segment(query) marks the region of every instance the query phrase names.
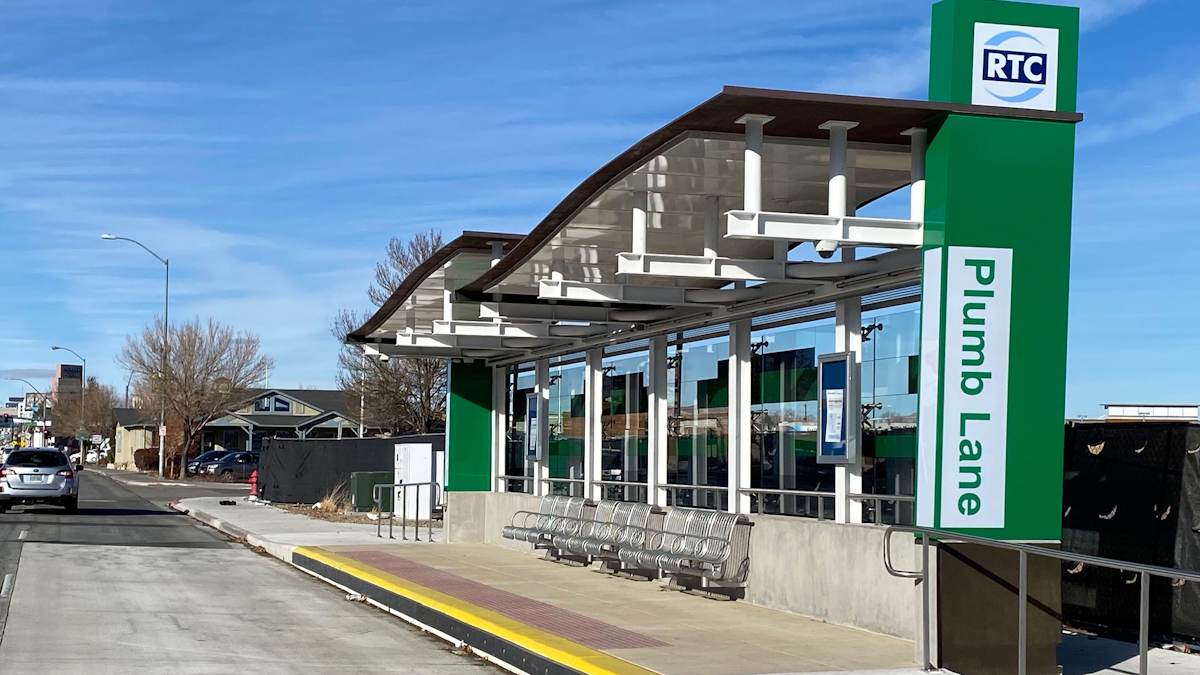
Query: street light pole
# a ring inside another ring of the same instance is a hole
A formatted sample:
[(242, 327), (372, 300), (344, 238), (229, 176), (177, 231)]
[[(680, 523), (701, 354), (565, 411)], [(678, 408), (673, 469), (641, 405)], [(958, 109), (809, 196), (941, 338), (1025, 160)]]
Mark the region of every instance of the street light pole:
[[(158, 255), (139, 241), (125, 237), (119, 237), (109, 234), (102, 234), (101, 238), (107, 240), (119, 240), (128, 241), (137, 245), (164, 264), (165, 271), (164, 278), (164, 319), (160, 371), (159, 375), (161, 388), (160, 395), (159, 455), (159, 463), (158, 474), (160, 478), (164, 478), (165, 464), (165, 436), (166, 426), (165, 413), (167, 357), (169, 346), (169, 260)], [(184, 474), (182, 464), (180, 470), (180, 478)]]
[(43, 444), (45, 439), (45, 411), (47, 399), (45, 395), (38, 391), (35, 386), (27, 380), (20, 378), (7, 377), (3, 379), (14, 381), (18, 381), (22, 382), (31, 388), (41, 399), (41, 404), (39, 407), (40, 414), (42, 419), (42, 423), (41, 427), (43, 436)]
[[(82, 364), (81, 371), (81, 381), (80, 420), (81, 420), (80, 429), (84, 428), (87, 420), (86, 415), (86, 388), (87, 384), (86, 371), (86, 359), (73, 350), (68, 348), (57, 346), (52, 346), (52, 350), (64, 350), (71, 353), (81, 360)], [(84, 446), (85, 441), (80, 438), (80, 465), (86, 465), (86, 452)]]

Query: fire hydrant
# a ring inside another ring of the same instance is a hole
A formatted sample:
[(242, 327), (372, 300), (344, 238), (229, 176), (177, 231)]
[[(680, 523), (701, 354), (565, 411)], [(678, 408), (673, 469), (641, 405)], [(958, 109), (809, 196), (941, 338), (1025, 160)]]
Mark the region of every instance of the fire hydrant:
[(257, 497), (257, 482), (258, 472), (256, 468), (251, 474), (249, 478), (250, 496)]

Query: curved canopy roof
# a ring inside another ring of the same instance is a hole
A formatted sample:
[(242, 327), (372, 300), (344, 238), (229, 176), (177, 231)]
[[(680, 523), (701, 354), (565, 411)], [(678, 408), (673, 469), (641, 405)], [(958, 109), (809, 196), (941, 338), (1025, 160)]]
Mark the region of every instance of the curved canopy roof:
[[(920, 264), (917, 250), (859, 250), (859, 261), (819, 261), (811, 248), (780, 258), (777, 241), (796, 248), (798, 238), (729, 233), (724, 214), (743, 209), (746, 127), (738, 122), (746, 115), (768, 115), (762, 148), (762, 213), (807, 214), (829, 219), (831, 146), (827, 122), (852, 121), (846, 153), (847, 206), (853, 210), (911, 183), (911, 142), (904, 132), (919, 127), (933, 132), (948, 113), (1077, 122), (1080, 114), (732, 87), (727, 88), (644, 138), (582, 181), (525, 236), (469, 232), (451, 242), (415, 270), (367, 323), (346, 337), (351, 342), (376, 342), (379, 351), (401, 355), (491, 357), (535, 350), (578, 349), (601, 340), (622, 339), (752, 315), (769, 307), (797, 306), (904, 287), (916, 282)], [(731, 266), (779, 265), (772, 274), (747, 273), (734, 285), (729, 275), (696, 273), (698, 262), (717, 260)], [(644, 204), (646, 215), (645, 255), (633, 251), (634, 209)], [(497, 261), (492, 258), (492, 241), (502, 241), (505, 255)], [(716, 243), (716, 256), (705, 255), (707, 226), (709, 245)], [(916, 221), (892, 221), (902, 227), (920, 227)]]

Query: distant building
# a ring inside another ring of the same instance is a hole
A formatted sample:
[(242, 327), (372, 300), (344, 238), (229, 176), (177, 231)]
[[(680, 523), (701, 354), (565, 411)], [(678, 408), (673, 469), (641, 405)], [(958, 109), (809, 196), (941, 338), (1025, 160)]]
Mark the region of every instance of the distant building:
[(1102, 404), (1105, 410), (1104, 419), (1110, 421), (1197, 421), (1200, 410), (1200, 406), (1193, 404)]
[(113, 408), (113, 414), (116, 424), (114, 444), (114, 463), (117, 468), (134, 468), (134, 452), (139, 449), (157, 447), (154, 430), (157, 426), (157, 416), (134, 408)]
[[(342, 390), (291, 389), (253, 389), (244, 400), (230, 409), (228, 413), (203, 426), (200, 445), (203, 451), (218, 449), (260, 451), (264, 439), (275, 437), (282, 438), (350, 438), (358, 436), (358, 414), (349, 415), (346, 410), (352, 407), (357, 414), (358, 399), (350, 400)], [(374, 433), (376, 429), (368, 428), (368, 432)]]
[(50, 398), (55, 402), (59, 400), (59, 395), (74, 396), (79, 396), (83, 388), (83, 371), (81, 365), (58, 364), (51, 383)]

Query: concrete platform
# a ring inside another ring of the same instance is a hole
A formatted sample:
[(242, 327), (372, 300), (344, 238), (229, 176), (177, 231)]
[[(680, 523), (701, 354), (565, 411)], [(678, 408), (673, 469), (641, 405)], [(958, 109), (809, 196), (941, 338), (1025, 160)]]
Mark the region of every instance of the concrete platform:
[(483, 544), (414, 545), (408, 544), (369, 544), (295, 548), (292, 564), (358, 593), (413, 621), (526, 672), (644, 675), (752, 675), (860, 671), (879, 672), (916, 672), (912, 644), (904, 640), (835, 625), (742, 602), (718, 601), (673, 591), (656, 582), (637, 581), (543, 560), (531, 555)]
[[(249, 545), (261, 548), (275, 557), (290, 563), (293, 550), (300, 545), (365, 544), (388, 541), (388, 526), (385, 520), (380, 528), (384, 539), (376, 537), (377, 527), (373, 524), (334, 522), (309, 517), (277, 508), (265, 503), (248, 501), (239, 497), (199, 497), (182, 499), (170, 505), (213, 528), (246, 541)], [(435, 526), (432, 533), (434, 541), (441, 541), (443, 531)], [(401, 537), (401, 527), (397, 519), (393, 529), (395, 538)], [(427, 528), (422, 527), (418, 536), (424, 541), (430, 536)], [(412, 540), (417, 534), (410, 522), (406, 535)], [(234, 503), (222, 505), (222, 501)]]

